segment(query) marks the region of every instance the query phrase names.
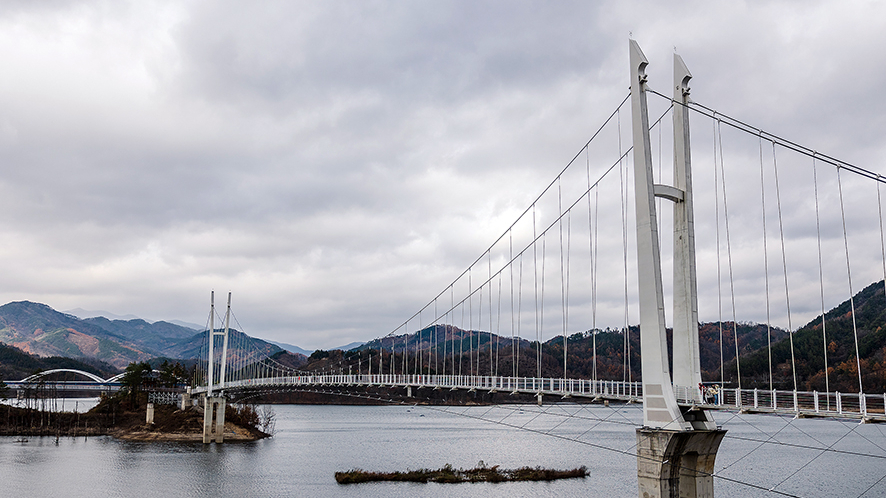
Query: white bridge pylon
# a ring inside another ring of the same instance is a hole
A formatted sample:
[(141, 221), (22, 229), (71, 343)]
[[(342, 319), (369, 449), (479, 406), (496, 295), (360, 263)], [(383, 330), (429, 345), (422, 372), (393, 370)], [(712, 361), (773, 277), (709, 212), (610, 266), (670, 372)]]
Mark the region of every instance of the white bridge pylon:
[[(693, 213), (688, 108), (690, 74), (681, 57), (674, 53), (674, 186), (653, 184), (653, 169), (646, 95), (646, 68), (648, 61), (636, 41), (630, 40), (632, 130), (634, 158), (640, 322), (641, 363), (644, 398), (644, 426), (671, 430), (716, 429), (713, 420), (704, 412), (693, 412), (691, 418), (680, 409), (675, 393), (675, 385), (692, 394), (697, 393), (701, 381), (698, 336), (698, 315), (694, 223)], [(655, 197), (671, 200), (674, 205), (674, 271), (673, 382), (669, 373), (661, 263)]]
[[(679, 55), (674, 54), (673, 122), (674, 136), (674, 186), (654, 185), (646, 96), (647, 82), (645, 71), (648, 62), (636, 41), (630, 40), (632, 131), (633, 138), (639, 292), (641, 364), (643, 388), (644, 427), (637, 429), (637, 455), (639, 496), (653, 498), (676, 496), (691, 498), (713, 498), (713, 474), (717, 451), (726, 431), (718, 430), (709, 413), (700, 409), (682, 409), (674, 392), (679, 387), (692, 398), (701, 396), (696, 386), (701, 386), (698, 326), (696, 270), (688, 116), (689, 82), (691, 75)], [(669, 370), (659, 237), (655, 196), (674, 202), (674, 273), (673, 382)]]

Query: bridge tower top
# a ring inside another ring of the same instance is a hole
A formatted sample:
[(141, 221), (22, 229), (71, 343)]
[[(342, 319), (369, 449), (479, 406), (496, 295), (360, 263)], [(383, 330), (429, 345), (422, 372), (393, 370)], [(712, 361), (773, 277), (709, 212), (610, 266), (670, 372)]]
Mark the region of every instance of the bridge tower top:
[(227, 304), (227, 309), (225, 317), (225, 323), (223, 331), (216, 331), (214, 323), (215, 312), (214, 297), (214, 291), (212, 291), (208, 334), (208, 354), (207, 377), (207, 396), (212, 397), (215, 382), (214, 371), (214, 344), (216, 336), (222, 336), (223, 340), (221, 356), (218, 386), (221, 392), (224, 390), (226, 377), (227, 373), (226, 369), (231, 309), (231, 292), (228, 293)]

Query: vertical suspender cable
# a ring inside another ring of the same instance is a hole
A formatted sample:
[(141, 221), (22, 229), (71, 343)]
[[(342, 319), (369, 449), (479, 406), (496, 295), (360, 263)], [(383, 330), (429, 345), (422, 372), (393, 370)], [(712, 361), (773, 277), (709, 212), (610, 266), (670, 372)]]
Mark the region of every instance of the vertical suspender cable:
[[(460, 326), (462, 330), (460, 341), (459, 364), (458, 374), (460, 377), (463, 376), (463, 361), (464, 353), (463, 355), (465, 332), (470, 332), (465, 329), (466, 322), (465, 317), (467, 306), (463, 300), (459, 305), (461, 308), (461, 317)], [(469, 368), (471, 364), (469, 361)], [(470, 335), (467, 336), (470, 338)]]
[[(452, 331), (451, 336), (453, 341), (450, 347), (451, 354), (450, 369), (451, 375), (455, 376), (455, 354), (454, 350), (455, 342), (455, 329), (453, 326), (450, 330)], [(454, 285), (451, 285), (450, 288), (451, 299), (451, 303), (450, 307), (452, 320), (451, 318), (450, 322), (453, 325), (455, 321), (454, 300)], [(461, 340), (459, 340), (460, 350), (461, 348)], [(444, 357), (444, 371), (445, 369), (445, 355)]]
[(513, 363), (514, 377), (516, 377), (517, 356), (516, 351), (516, 330), (515, 323), (516, 317), (514, 301), (513, 249), (513, 231), (509, 231), (509, 261), (512, 261), (509, 265), (510, 306), (511, 324), (511, 358)]
[(537, 373), (536, 377), (541, 377), (541, 352), (540, 339), (539, 316), (538, 287), (538, 270), (537, 247), (536, 209), (535, 203), (533, 205), (533, 256), (534, 278), (534, 291), (535, 313), (536, 352), (536, 367)]
[(625, 161), (625, 187), (624, 220), (625, 226), (623, 231), (625, 252), (624, 256), (625, 288), (625, 320), (624, 324), (625, 330), (625, 340), (627, 348), (626, 352), (627, 374), (627, 382), (632, 382), (632, 351), (629, 311), (629, 285), (630, 281), (628, 277), (629, 271), (629, 258), (627, 257), (630, 239), (631, 230), (628, 229), (629, 221), (629, 213), (631, 204), (630, 199), (631, 187), (631, 176), (633, 169), (628, 161)]
[(402, 362), (402, 368), (401, 375), (408, 375), (408, 353), (409, 349), (408, 342), (408, 324), (409, 320), (407, 319), (405, 323), (403, 328), (404, 332), (404, 348)]
[(499, 376), (499, 366), (501, 343), (500, 344), (501, 334), (501, 308), (502, 286), (502, 282), (503, 276), (501, 272), (498, 275), (498, 285), (499, 283), (498, 295), (496, 327), (496, 335), (495, 339), (496, 345), (496, 352), (494, 376)]
[(791, 311), (789, 295), (788, 274), (788, 270), (786, 264), (786, 252), (784, 239), (783, 220), (780, 199), (780, 193), (775, 142), (772, 142), (773, 162), (777, 206), (782, 253), (785, 288), (786, 308), (787, 314), (789, 339), (791, 351), (791, 365), (793, 377), (793, 389), (796, 394), (797, 390), (797, 377), (793, 337), (794, 331), (792, 325)]
[(721, 121), (717, 118), (717, 136), (719, 148), (721, 176), (721, 184), (723, 197), (724, 215), (724, 222), (726, 239), (730, 286), (732, 309), (732, 320), (736, 354), (737, 384), (738, 389), (741, 390), (740, 362), (739, 353), (739, 342), (737, 334), (737, 327), (733, 268), (731, 252), (731, 243), (729, 227), (728, 206), (726, 191), (725, 166), (723, 156), (721, 125)]
[(490, 377), (493, 375), (493, 352), (494, 348), (493, 327), (492, 298), (492, 283), (491, 260), (491, 249), (488, 253), (488, 275), (489, 289), (488, 296), (489, 332), (489, 340), (490, 338), (489, 349)]
[(626, 184), (624, 169), (621, 158), (622, 146), (621, 141), (620, 118), (619, 113), (619, 169), (620, 191), (622, 230), (623, 256), (623, 272), (624, 294), (623, 298), (624, 310), (623, 337), (623, 382), (627, 382), (629, 333), (628, 324), (628, 268), (627, 255), (628, 249), (627, 245), (626, 192)]
[(453, 322), (453, 318), (451, 314), (452, 310), (452, 306), (445, 314), (443, 326), (442, 336), (443, 344), (443, 350), (442, 367), (440, 371), (441, 375), (446, 375), (447, 345), (449, 341), (447, 341), (447, 331), (451, 330), (451, 326)]
[(419, 310), (418, 325), (418, 329), (416, 335), (416, 344), (415, 348), (416, 352), (416, 358), (414, 370), (416, 374), (420, 374), (422, 370), (422, 339), (423, 323), (421, 319), (422, 310)]
[[(591, 181), (589, 159), (589, 148), (586, 146), (586, 167), (588, 190), (588, 215), (589, 253), (590, 259), (589, 264), (589, 268), (591, 288), (591, 306), (592, 318), (591, 322), (592, 346), (593, 361), (592, 366), (592, 377), (593, 385), (596, 386), (597, 374), (596, 341), (596, 287), (595, 278), (596, 256), (594, 250), (594, 234), (596, 228), (592, 211), (591, 194)], [(598, 191), (595, 187), (593, 191), (596, 200)]]
[(516, 331), (515, 322), (516, 318), (514, 302), (514, 288), (513, 273), (514, 269), (513, 264), (513, 232), (509, 230), (509, 253), (508, 260), (511, 262), (508, 269), (509, 277), (510, 307), (509, 307), (511, 318), (511, 340), (510, 344), (511, 348), (511, 357), (514, 369), (516, 368), (516, 346), (515, 335)]
[(460, 324), (461, 332), (459, 335), (459, 347), (458, 370), (458, 376), (461, 377), (462, 375), (463, 352), (464, 330), (465, 319), (464, 318), (466, 305), (463, 302), (458, 305), (461, 309), (461, 317)]
[(595, 189), (594, 224), (592, 267), (592, 333), (593, 361), (593, 372), (595, 381), (598, 379), (597, 374), (597, 353), (596, 342), (597, 328), (596, 324), (597, 312), (597, 274), (598, 252), (598, 228), (599, 196), (599, 189)]
[(566, 256), (566, 270), (565, 274), (566, 284), (565, 283), (564, 323), (564, 378), (568, 377), (566, 373), (567, 369), (567, 348), (569, 320), (569, 294), (570, 272), (570, 258), (571, 236), (571, 209), (567, 216)]
[(567, 346), (566, 327), (566, 317), (565, 290), (566, 286), (564, 252), (563, 226), (562, 193), (561, 179), (558, 179), (558, 212), (559, 216), (558, 220), (559, 240), (560, 277), (561, 289), (561, 319), (563, 339), (563, 346), (564, 358), (563, 356), (564, 368), (563, 378), (565, 381), (566, 375), (566, 350)]
[(516, 336), (518, 341), (515, 348), (516, 352), (514, 370), (514, 377), (519, 377), (519, 366), (520, 344), (519, 342), (522, 338), (521, 332), (522, 330), (522, 302), (523, 278), (522, 280), (523, 272), (523, 252), (521, 251), (519, 258), (520, 259), (518, 277), (517, 315), (517, 329)]
[(761, 187), (761, 205), (763, 236), (764, 281), (765, 285), (766, 318), (767, 340), (768, 365), (769, 385), (769, 390), (773, 390), (772, 365), (771, 332), (770, 297), (769, 290), (768, 257), (768, 250), (766, 224), (765, 193), (764, 168), (763, 161), (763, 143), (762, 134), (758, 134), (759, 146), (759, 156)]
[(541, 264), (540, 314), (539, 325), (539, 345), (538, 352), (539, 356), (538, 360), (539, 370), (539, 377), (541, 377), (541, 369), (542, 353), (541, 342), (544, 336), (545, 295), (545, 281), (546, 273), (545, 269), (546, 265), (546, 239), (547, 231), (544, 231), (541, 236), (542, 245)]
[(716, 227), (716, 257), (717, 261), (718, 317), (719, 341), (720, 365), (720, 385), (723, 386), (725, 382), (723, 343), (722, 297), (721, 275), (720, 242), (719, 196), (719, 174), (717, 166), (717, 126), (716, 121), (712, 121), (713, 129), (712, 135), (713, 139), (714, 190), (715, 223)]
[(882, 208), (880, 190), (881, 177), (878, 173), (876, 184), (877, 188), (878, 210), (881, 245), (881, 260), (883, 265), (884, 283), (884, 292), (886, 292), (886, 241), (884, 241), (883, 219), (882, 212)]
[[(825, 392), (829, 394), (829, 376), (827, 360), (828, 350), (828, 343), (826, 337), (826, 328), (823, 273), (822, 262), (821, 237), (817, 177), (817, 168), (815, 158), (813, 155), (813, 175), (817, 238), (818, 260), (819, 265), (820, 287), (821, 312), (822, 328), (823, 350), (825, 381)], [(830, 395), (826, 396), (828, 410), (830, 410)]]
[(483, 290), (484, 286), (482, 284), (478, 289), (478, 316), (477, 339), (477, 348), (476, 353), (477, 357), (476, 362), (476, 375), (480, 376), (481, 373), (480, 368), (480, 358), (481, 342), (482, 334), (481, 330), (482, 326), (482, 316)]
[(472, 276), (472, 268), (470, 268), (468, 273), (469, 279), (469, 291), (468, 295), (469, 303), (468, 309), (469, 321), (469, 356), (468, 356), (470, 371), (470, 375), (474, 376), (473, 347), (473, 299)]
[(848, 239), (845, 218), (845, 211), (843, 199), (842, 185), (840, 172), (842, 168), (838, 166), (837, 171), (838, 187), (839, 191), (841, 212), (844, 240), (844, 244), (847, 267), (847, 272), (853, 328), (857, 365), (859, 385), (859, 397), (863, 397), (863, 389), (858, 342), (858, 338), (854, 302), (854, 296), (851, 278), (851, 270), (848, 243)]

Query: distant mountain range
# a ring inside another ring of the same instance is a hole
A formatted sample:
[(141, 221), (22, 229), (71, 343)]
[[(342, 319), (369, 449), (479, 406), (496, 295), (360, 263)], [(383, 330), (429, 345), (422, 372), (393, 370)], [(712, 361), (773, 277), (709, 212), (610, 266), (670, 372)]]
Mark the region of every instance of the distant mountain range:
[[(793, 337), (798, 388), (802, 390), (824, 390), (826, 381), (830, 390), (853, 392), (858, 390), (857, 362), (861, 364), (865, 392), (886, 392), (886, 294), (881, 280), (868, 286), (854, 296), (854, 317), (849, 299), (791, 334), (765, 324), (718, 322), (700, 324), (701, 366), (704, 380), (720, 380), (720, 334), (726, 384), (738, 385), (733, 329), (737, 332), (742, 387), (769, 388), (769, 355), (767, 335), (772, 339), (772, 383), (777, 389), (791, 389), (793, 385), (790, 342)], [(141, 319), (112, 319), (102, 316), (81, 319), (70, 313), (61, 313), (44, 304), (22, 301), (0, 306), (0, 341), (40, 357), (56, 356), (85, 360), (102, 369), (102, 361), (120, 370), (133, 361), (145, 361), (152, 358), (193, 359), (199, 357), (205, 334), (192, 328), (163, 321), (151, 323)], [(286, 362), (296, 366), (314, 354), (306, 369), (341, 369), (349, 361), (361, 361), (369, 350), (401, 353), (436, 349), (440, 358), (451, 357), (448, 369), (457, 363), (460, 371), (536, 372), (536, 362), (536, 344), (520, 338), (514, 344), (510, 338), (479, 331), (467, 331), (451, 325), (435, 325), (408, 336), (393, 336), (364, 343), (353, 343), (327, 350), (320, 354), (288, 344), (265, 341), (232, 330), (231, 354), (250, 361), (256, 354), (286, 356)], [(614, 379), (627, 378), (638, 379), (640, 375), (639, 329), (632, 326), (627, 342), (621, 330), (604, 330), (594, 334), (579, 332), (569, 337), (567, 362), (570, 376), (589, 377), (594, 367), (592, 360), (595, 342), (598, 360), (596, 370), (599, 377)], [(562, 376), (563, 339), (559, 335), (541, 344), (541, 375)], [(828, 375), (824, 369), (824, 349), (828, 351)], [(857, 329), (859, 360), (855, 358), (855, 333)], [(630, 344), (630, 355), (625, 362), (625, 343)], [(822, 328), (826, 329), (827, 345), (822, 344)], [(478, 356), (475, 352), (478, 344), (482, 351)]]
[(290, 344), (272, 341), (267, 341), (281, 348), (286, 351), (293, 353), (301, 354), (306, 356), (310, 356), (313, 351), (311, 350), (306, 350), (302, 348)]
[[(103, 317), (112, 320), (121, 320), (125, 321), (142, 319), (139, 317), (131, 314), (123, 315), (117, 315), (106, 311), (98, 310), (85, 310), (81, 308), (77, 308), (71, 310), (63, 311), (63, 313), (73, 315), (81, 319), (85, 319), (99, 317)], [(184, 327), (197, 331), (203, 330), (207, 327), (196, 324), (179, 320), (167, 320), (167, 322)], [(154, 323), (154, 321), (148, 320), (144, 320), (149, 323)]]
[[(285, 350), (290, 352), (310, 356), (315, 350), (307, 350), (290, 344), (272, 341), (267, 341), (273, 344), (280, 347)], [(342, 346), (331, 348), (328, 350), (335, 350), (348, 351), (363, 346), (366, 342), (353, 342)]]
[[(141, 319), (120, 320), (107, 318), (103, 316), (82, 319), (72, 314), (59, 312), (44, 304), (22, 301), (0, 306), (0, 342), (19, 348), (25, 352), (45, 357), (58, 356), (101, 360), (117, 368), (123, 368), (133, 361), (143, 361), (157, 357), (188, 359), (199, 357), (205, 334), (191, 328), (163, 321), (151, 323)], [(282, 349), (261, 339), (252, 338), (232, 329), (232, 345), (238, 345), (229, 351), (234, 355), (274, 354)]]

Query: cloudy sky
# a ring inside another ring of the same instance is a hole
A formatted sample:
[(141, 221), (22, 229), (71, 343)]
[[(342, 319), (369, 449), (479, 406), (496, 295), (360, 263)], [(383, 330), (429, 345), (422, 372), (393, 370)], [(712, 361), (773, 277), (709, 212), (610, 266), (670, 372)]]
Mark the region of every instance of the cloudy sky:
[[(5, 2), (0, 12), (0, 302), (32, 300), (63, 310), (78, 308), (205, 324), (210, 292), (232, 292), (236, 317), (248, 334), (310, 348), (325, 348), (387, 334), (439, 293), (492, 243), (571, 159), (628, 93), (628, 38), (636, 38), (649, 58), (650, 86), (668, 94), (675, 47), (692, 71), (694, 100), (869, 170), (886, 173), (886, 98), (886, 5), (879, 2), (618, 2), (116, 2)], [(794, 253), (788, 248), (797, 327), (819, 304), (816, 252)], [(855, 290), (882, 276), (878, 233), (852, 250)], [(725, 143), (727, 167), (755, 153), (756, 138)], [(834, 254), (843, 255), (839, 202), (830, 202), (830, 225)], [(697, 163), (711, 154), (712, 125), (699, 118)], [(759, 202), (759, 158), (748, 171), (758, 190), (729, 192), (730, 200)], [(716, 292), (716, 266), (700, 262), (700, 287), (708, 298)], [(759, 254), (759, 241), (744, 244), (737, 220), (731, 235), (737, 267), (743, 250)], [(856, 213), (876, 212), (876, 186), (854, 196)], [(776, 218), (769, 218), (770, 265), (782, 265)], [(781, 198), (785, 212), (809, 199), (809, 189)], [(766, 317), (749, 296), (739, 320)], [(623, 311), (599, 318), (599, 326), (621, 326)], [(569, 329), (587, 330), (586, 316), (576, 310)], [(801, 241), (816, 229), (807, 209)], [(710, 320), (714, 303), (709, 299), (700, 306)], [(759, 273), (754, 288), (740, 291), (760, 297)], [(790, 169), (783, 170), (782, 187), (792, 182)], [(621, 244), (621, 219), (611, 239)], [(775, 206), (775, 191), (768, 191), (767, 209)], [(851, 233), (871, 235), (871, 223)], [(772, 277), (773, 294), (785, 285)], [(844, 300), (834, 291), (828, 306)], [(615, 282), (613, 302), (624, 292)]]

